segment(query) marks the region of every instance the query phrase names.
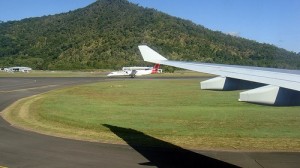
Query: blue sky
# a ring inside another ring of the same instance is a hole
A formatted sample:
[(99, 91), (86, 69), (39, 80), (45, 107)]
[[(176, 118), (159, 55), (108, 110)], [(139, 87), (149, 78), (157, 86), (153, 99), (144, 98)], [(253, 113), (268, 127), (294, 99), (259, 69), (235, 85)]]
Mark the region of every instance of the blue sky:
[[(197, 24), (200, 24), (210, 29), (232, 34), (260, 42), (268, 43), (296, 52), (300, 52), (300, 0), (129, 0), (129, 1), (144, 7), (154, 8), (158, 10), (181, 18), (190, 20)], [(67, 12), (88, 5), (96, 0), (0, 0), (0, 20), (4, 21), (11, 20), (19, 20), (23, 18), (47, 15), (56, 13)]]
[(15, 20), (19, 20), (24, 18), (41, 16), (53, 14), (56, 14), (84, 7), (96, 1), (94, 0), (0, 0), (0, 20), (2, 21)]

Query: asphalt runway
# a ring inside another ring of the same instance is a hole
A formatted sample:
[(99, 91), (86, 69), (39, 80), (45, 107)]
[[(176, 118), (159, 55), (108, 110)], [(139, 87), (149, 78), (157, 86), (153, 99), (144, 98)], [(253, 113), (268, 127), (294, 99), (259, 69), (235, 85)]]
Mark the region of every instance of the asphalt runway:
[[(299, 167), (300, 163), (300, 152), (239, 152), (217, 151), (198, 151), (185, 149), (152, 137), (136, 130), (109, 125), (104, 125), (129, 144), (127, 145), (119, 145), (78, 141), (48, 136), (15, 128), (5, 121), (0, 116), (0, 167), (26, 167), (30, 168), (37, 167), (106, 167), (121, 168), (128, 167), (132, 168), (139, 167), (237, 167), (273, 167), (281, 168), (286, 167)], [(0, 111), (1, 111), (17, 100), (26, 97), (62, 87), (93, 82), (99, 82), (106, 81), (106, 78), (0, 78)], [(144, 138), (145, 140), (156, 141), (167, 148), (148, 148), (136, 146), (134, 140), (126, 138), (119, 133), (123, 131), (139, 135), (139, 138)], [(146, 78), (137, 78), (141, 80)]]

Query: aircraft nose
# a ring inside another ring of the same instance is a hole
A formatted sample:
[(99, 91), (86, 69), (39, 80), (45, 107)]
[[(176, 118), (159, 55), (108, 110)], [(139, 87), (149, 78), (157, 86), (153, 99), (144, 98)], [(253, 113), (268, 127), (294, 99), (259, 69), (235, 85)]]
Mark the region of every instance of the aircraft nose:
[(107, 75), (108, 76), (114, 76), (115, 74), (116, 73), (112, 72)]

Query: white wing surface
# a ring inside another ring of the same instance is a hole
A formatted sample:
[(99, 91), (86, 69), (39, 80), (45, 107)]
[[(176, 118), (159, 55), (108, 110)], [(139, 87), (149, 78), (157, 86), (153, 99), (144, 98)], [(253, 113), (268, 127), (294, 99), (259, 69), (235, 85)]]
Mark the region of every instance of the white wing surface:
[[(300, 70), (289, 70), (270, 68), (253, 67), (249, 66), (226, 65), (220, 64), (200, 63), (192, 62), (174, 61), (168, 60), (164, 57), (152, 49), (145, 45), (140, 45), (139, 49), (144, 60), (144, 61), (177, 67), (189, 70), (211, 74), (217, 75), (224, 79), (228, 78), (229, 79), (235, 79), (239, 80), (259, 83), (276, 87), (283, 89), (286, 89), (292, 92), (295, 91), (297, 92), (300, 91)], [(256, 103), (260, 103), (262, 102), (249, 101)], [(279, 97), (274, 98), (278, 101)], [(269, 103), (262, 103), (265, 104), (271, 104)], [(283, 98), (289, 98), (289, 96)]]

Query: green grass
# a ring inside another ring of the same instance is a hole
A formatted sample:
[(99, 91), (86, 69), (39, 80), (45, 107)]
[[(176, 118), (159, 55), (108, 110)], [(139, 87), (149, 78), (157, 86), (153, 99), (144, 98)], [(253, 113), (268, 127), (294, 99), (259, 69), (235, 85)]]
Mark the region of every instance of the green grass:
[[(300, 150), (300, 107), (273, 107), (237, 102), (239, 91), (233, 91), (221, 92), (200, 90), (198, 80), (146, 80), (130, 81), (126, 80), (85, 85), (50, 92), (42, 95), (30, 105), (30, 115), (29, 120), (24, 122), (31, 127), (36, 127), (43, 131), (54, 135), (59, 132), (60, 135), (80, 139), (118, 143), (122, 143), (120, 139), (112, 133), (102, 124), (106, 124), (123, 128), (128, 128), (139, 131), (151, 136), (183, 147), (207, 149), (217, 149), (262, 150)], [(30, 120), (34, 120), (37, 124), (32, 124)], [(137, 144), (144, 144), (141, 139), (141, 142), (137, 141)], [(62, 128), (69, 130), (60, 132)], [(156, 145), (147, 143), (146, 145)]]
[(0, 71), (0, 77), (100, 77), (107, 76), (105, 75), (109, 72), (107, 70), (103, 70), (79, 71), (47, 71), (37, 70), (33, 70), (32, 72), (26, 73), (18, 72), (10, 73), (2, 71)]

